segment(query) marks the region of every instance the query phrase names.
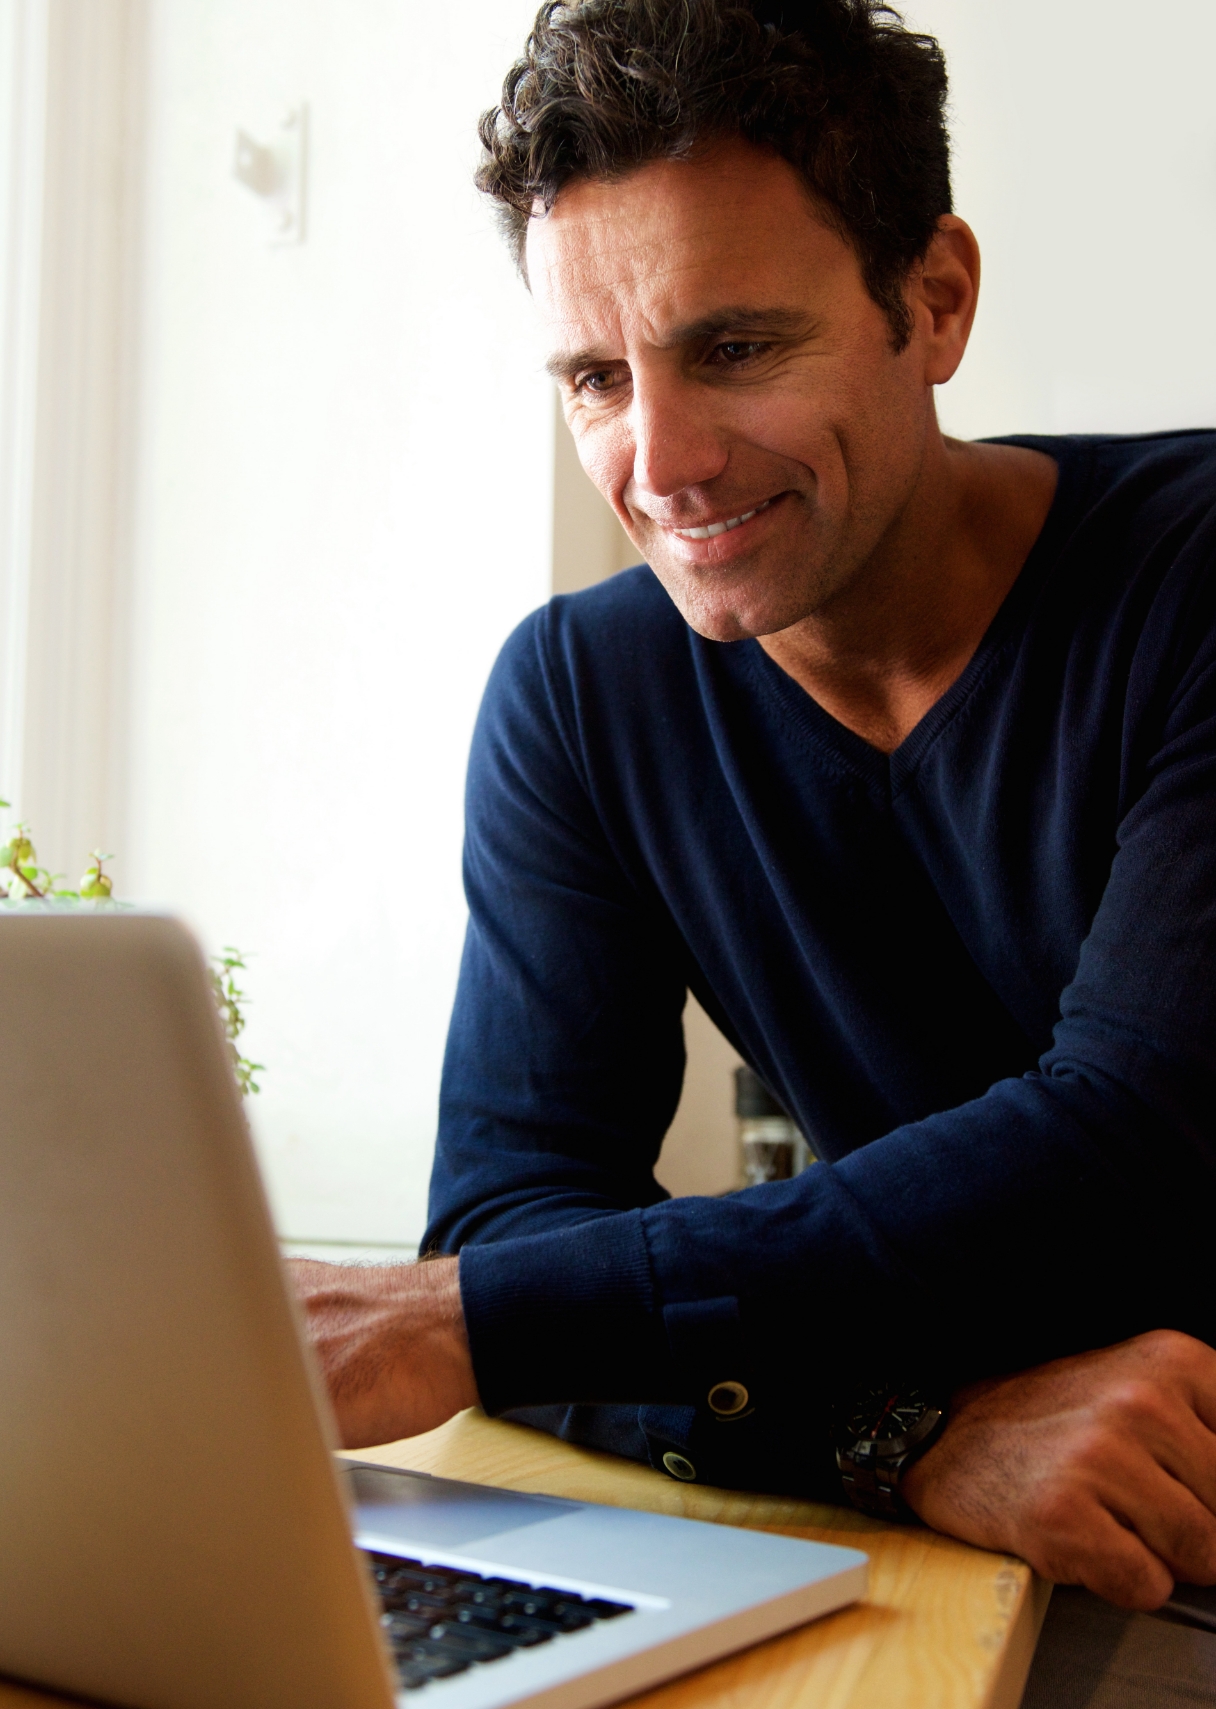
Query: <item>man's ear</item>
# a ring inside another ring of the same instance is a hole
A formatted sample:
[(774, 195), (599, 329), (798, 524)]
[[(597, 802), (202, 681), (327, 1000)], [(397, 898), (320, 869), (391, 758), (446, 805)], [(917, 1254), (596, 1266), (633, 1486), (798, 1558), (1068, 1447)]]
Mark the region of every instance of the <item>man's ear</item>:
[(976, 310), (980, 280), (980, 252), (972, 228), (954, 214), (941, 217), (924, 259), (908, 278), (908, 298), (925, 360), (925, 383), (932, 385), (943, 384), (953, 376), (965, 352)]

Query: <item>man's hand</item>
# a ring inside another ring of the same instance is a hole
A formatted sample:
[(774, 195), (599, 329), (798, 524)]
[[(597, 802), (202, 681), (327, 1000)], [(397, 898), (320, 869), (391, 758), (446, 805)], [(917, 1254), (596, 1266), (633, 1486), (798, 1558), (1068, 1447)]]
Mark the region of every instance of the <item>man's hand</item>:
[(1066, 1358), (1015, 1376), (977, 1384), (955, 1396), (946, 1432), (906, 1476), (902, 1493), (928, 1525), (977, 1545), (1018, 1554), (1050, 1581), (1084, 1585), (1120, 1607), (1150, 1611), (1167, 1600), (1175, 1581), (1216, 1584), (1216, 1351), (1176, 1331), (1157, 1331), (1106, 1349)]
[(459, 1410), (478, 1403), (461, 1304), (456, 1258), (414, 1264), (368, 1267), (296, 1259), (288, 1264), (336, 1416), (341, 1443), (346, 1448), (364, 1447), (411, 1436), (436, 1427)]

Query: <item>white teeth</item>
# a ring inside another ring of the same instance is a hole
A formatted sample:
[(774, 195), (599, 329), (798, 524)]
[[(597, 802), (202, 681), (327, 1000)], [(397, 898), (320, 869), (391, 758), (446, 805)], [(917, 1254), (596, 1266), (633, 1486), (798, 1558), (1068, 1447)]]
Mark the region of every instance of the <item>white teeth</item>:
[(700, 527), (672, 530), (682, 537), (694, 540), (702, 540), (712, 538), (738, 527), (769, 507), (771, 500), (766, 500), (755, 508), (734, 518)]

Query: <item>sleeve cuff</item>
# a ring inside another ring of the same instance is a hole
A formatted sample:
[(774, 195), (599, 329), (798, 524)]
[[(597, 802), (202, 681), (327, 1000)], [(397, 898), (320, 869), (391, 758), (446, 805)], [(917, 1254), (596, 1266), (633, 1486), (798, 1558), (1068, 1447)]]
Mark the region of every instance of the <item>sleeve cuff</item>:
[(662, 1318), (658, 1309), (640, 1211), (614, 1213), (538, 1235), (463, 1246), (460, 1255), (461, 1294), (474, 1371), (482, 1406), (493, 1416), (511, 1408), (558, 1403), (621, 1402), (684, 1402), (668, 1351)]

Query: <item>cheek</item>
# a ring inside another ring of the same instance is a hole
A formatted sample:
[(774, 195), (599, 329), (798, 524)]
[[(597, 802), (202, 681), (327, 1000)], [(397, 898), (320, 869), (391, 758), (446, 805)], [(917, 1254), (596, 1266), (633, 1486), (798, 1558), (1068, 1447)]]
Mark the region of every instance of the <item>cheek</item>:
[(871, 378), (871, 383), (857, 400), (842, 441), (849, 464), (855, 498), (861, 502), (901, 495), (916, 476), (924, 453), (927, 397), (924, 388), (916, 383), (910, 367), (893, 360)]
[(737, 446), (813, 469), (834, 437), (833, 411), (823, 397), (802, 389), (790, 389), (764, 395), (746, 395), (736, 399), (731, 414), (731, 426)]
[(838, 392), (820, 384), (813, 388), (803, 385), (765, 394), (736, 398), (732, 422), (734, 442), (731, 460), (737, 480), (748, 487), (786, 486), (812, 500), (816, 527), (849, 508), (849, 476), (846, 453), (849, 417)]
[(910, 365), (867, 350), (851, 353), (848, 359), (828, 362), (801, 378), (800, 386), (764, 400), (747, 425), (749, 439), (766, 450), (799, 463), (813, 475), (820, 515), (868, 509), (886, 489), (905, 486), (909, 471), (920, 462), (922, 434), (919, 428), (925, 409), (924, 390), (916, 387)]
[(572, 427), (576, 448), (584, 471), (615, 510), (624, 515), (623, 494), (633, 473), (634, 448), (627, 418), (622, 416), (617, 418), (573, 423)]

